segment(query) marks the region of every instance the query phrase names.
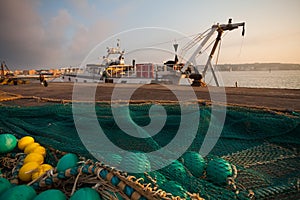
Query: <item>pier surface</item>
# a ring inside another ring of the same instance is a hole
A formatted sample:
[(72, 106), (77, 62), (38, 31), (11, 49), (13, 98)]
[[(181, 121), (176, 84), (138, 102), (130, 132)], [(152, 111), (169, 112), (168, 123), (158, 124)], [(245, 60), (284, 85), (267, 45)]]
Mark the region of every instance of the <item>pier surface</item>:
[[(193, 87), (193, 89), (199, 101), (208, 102), (213, 102), (218, 101), (218, 94), (222, 100), (220, 103), (225, 103), (229, 105), (233, 105), (263, 108), (286, 111), (300, 111), (300, 89), (280, 89), (258, 88), (221, 88), (213, 87), (209, 88)], [(104, 84), (90, 84), (82, 83), (80, 84), (76, 84), (76, 89), (83, 98), (90, 99), (91, 91), (95, 96), (95, 101), (111, 101), (113, 92), (116, 86), (118, 87), (117, 97), (121, 100), (126, 100), (126, 96), (130, 89), (137, 88), (130, 99), (134, 102), (163, 101), (179, 101), (174, 93), (179, 94), (184, 96), (191, 87), (187, 86), (172, 86), (171, 90), (166, 86), (158, 84), (144, 85), (119, 84), (117, 85), (108, 83)], [(57, 83), (51, 82), (47, 88), (38, 83), (33, 83), (21, 85), (0, 85), (0, 100), (8, 102), (9, 99), (13, 100), (15, 104), (22, 105), (35, 105), (36, 102), (14, 100), (20, 97), (31, 97), (48, 98), (71, 101), (74, 87), (73, 83)], [(226, 101), (224, 101), (224, 95), (225, 93)]]

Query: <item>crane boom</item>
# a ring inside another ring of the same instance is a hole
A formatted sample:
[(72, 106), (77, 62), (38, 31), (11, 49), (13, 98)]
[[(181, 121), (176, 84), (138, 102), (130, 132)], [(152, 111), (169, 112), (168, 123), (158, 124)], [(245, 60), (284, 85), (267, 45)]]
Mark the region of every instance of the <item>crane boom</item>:
[(232, 19), (229, 19), (228, 23), (226, 24), (219, 24), (213, 25), (208, 33), (198, 47), (187, 61), (183, 68), (181, 69), (182, 73), (185, 73), (188, 68), (189, 67), (193, 67), (194, 70), (196, 74), (200, 74), (198, 70), (195, 66), (196, 66), (196, 56), (200, 53), (201, 53), (203, 48), (216, 31), (218, 32), (218, 34), (213, 47), (207, 61), (201, 76), (205, 77), (206, 72), (209, 66), (212, 70), (212, 73), (217, 86), (219, 86), (219, 84), (213, 68), (211, 62), (212, 58), (217, 47), (221, 39), (222, 33), (225, 31), (230, 31), (238, 28), (241, 26), (243, 27), (242, 34), (243, 37), (245, 33), (245, 22), (239, 23), (232, 23)]

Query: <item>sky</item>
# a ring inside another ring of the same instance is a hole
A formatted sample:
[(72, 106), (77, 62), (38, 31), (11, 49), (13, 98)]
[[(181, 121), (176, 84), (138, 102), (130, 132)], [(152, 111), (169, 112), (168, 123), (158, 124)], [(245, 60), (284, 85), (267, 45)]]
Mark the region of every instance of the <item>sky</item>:
[[(184, 0), (127, 0), (55, 0), (2, 0), (0, 4), (0, 60), (5, 62), (12, 69), (29, 69), (56, 68), (80, 65), (95, 47), (106, 49), (103, 43), (116, 34), (121, 38), (122, 48), (127, 49), (140, 42), (152, 42), (176, 41), (185, 36), (191, 36), (206, 30), (216, 23), (227, 23), (228, 19), (232, 18), (234, 22), (246, 22), (246, 32), (245, 37), (241, 37), (241, 29), (228, 32), (222, 39), (222, 44), (220, 53), (217, 63), (224, 64), (255, 63), (300, 63), (300, 11), (300, 0), (254, 0), (248, 1), (240, 0)], [(171, 43), (170, 48), (166, 47), (168, 51), (174, 51)], [(146, 28), (155, 26), (155, 30)], [(143, 29), (143, 32), (133, 31)], [(161, 55), (156, 50), (156, 56)], [(181, 43), (179, 48), (185, 45)], [(125, 32), (126, 37), (121, 34)]]

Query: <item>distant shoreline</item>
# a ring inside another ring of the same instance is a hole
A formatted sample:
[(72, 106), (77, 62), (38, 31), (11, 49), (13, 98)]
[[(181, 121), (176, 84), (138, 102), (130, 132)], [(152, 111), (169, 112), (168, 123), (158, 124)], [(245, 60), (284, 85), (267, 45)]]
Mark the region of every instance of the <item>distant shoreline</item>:
[[(249, 63), (235, 64), (225, 63), (223, 64), (217, 64), (216, 67), (219, 71), (225, 70), (225, 71), (231, 68), (235, 70), (239, 70), (241, 71), (257, 69), (260, 71), (261, 70), (269, 70), (270, 68), (273, 70), (300, 70), (300, 64), (288, 63)], [(17, 71), (24, 70), (57, 70), (61, 68), (70, 68), (74, 66), (78, 67), (78, 63), (77, 65), (70, 65), (67, 67), (62, 66), (58, 67), (54, 67), (36, 66), (28, 66), (21, 68), (14, 68), (9, 66), (11, 70), (15, 71), (16, 69)]]
[(292, 64), (274, 63), (255, 63), (251, 64), (220, 64), (216, 66), (216, 70), (217, 69), (220, 71), (259, 71), (280, 70), (300, 70), (300, 64)]

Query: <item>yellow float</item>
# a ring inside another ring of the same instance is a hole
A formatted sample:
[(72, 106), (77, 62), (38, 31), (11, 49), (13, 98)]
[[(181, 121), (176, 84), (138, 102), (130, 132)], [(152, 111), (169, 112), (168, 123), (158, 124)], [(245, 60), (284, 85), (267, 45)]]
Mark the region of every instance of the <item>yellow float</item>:
[(44, 159), (43, 155), (36, 153), (30, 153), (25, 157), (24, 162), (24, 164), (31, 162), (37, 162), (39, 164), (43, 164), (44, 160)]
[(54, 168), (52, 167), (54, 166), (52, 166), (48, 164), (43, 164), (39, 167), (42, 168), (45, 172)]
[(32, 180), (34, 180), (38, 178), (42, 175), (49, 170), (53, 169), (53, 167), (51, 165), (47, 164), (42, 164), (42, 165), (38, 167), (37, 171), (33, 172), (32, 175)]
[(34, 138), (30, 136), (24, 136), (26, 137), (22, 137), (18, 142), (18, 147), (20, 150), (24, 150), (26, 146), (28, 146), (30, 144), (34, 143)]
[(46, 150), (43, 146), (39, 146), (37, 147), (34, 149), (33, 149), (32, 153), (37, 153), (43, 156), (44, 158), (46, 155)]
[(29, 162), (25, 164), (20, 168), (18, 175), (19, 179), (25, 182), (31, 181), (32, 179), (32, 174), (37, 171), (39, 166), (41, 166), (38, 163), (34, 162)]
[(28, 154), (32, 152), (33, 150), (34, 152), (34, 149), (40, 146), (40, 144), (35, 142), (33, 143), (32, 143), (25, 147), (24, 152), (24, 153)]

